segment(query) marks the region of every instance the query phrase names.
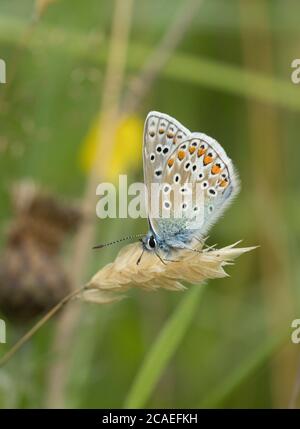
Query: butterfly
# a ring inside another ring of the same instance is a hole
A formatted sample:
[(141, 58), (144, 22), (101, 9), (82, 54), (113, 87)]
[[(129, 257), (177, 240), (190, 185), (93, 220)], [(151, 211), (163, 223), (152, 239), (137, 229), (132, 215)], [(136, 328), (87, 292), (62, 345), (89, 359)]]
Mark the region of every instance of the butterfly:
[[(147, 203), (149, 230), (147, 234), (141, 239), (143, 251), (154, 252), (162, 261), (178, 249), (195, 249), (197, 241), (204, 239), (209, 229), (219, 218), (230, 204), (239, 191), (239, 179), (232, 162), (228, 157), (220, 144), (214, 139), (203, 133), (191, 132), (178, 121), (167, 114), (151, 111), (146, 118), (144, 129), (143, 154), (144, 180), (147, 191)], [(181, 198), (176, 198), (176, 194), (192, 194), (197, 191), (200, 196), (194, 203), (190, 197), (189, 203), (183, 202)], [(161, 204), (162, 214), (152, 216), (151, 206), (159, 201)], [(156, 191), (152, 193), (153, 184), (156, 184)], [(181, 216), (176, 215), (179, 209)], [(201, 216), (197, 215), (201, 210)]]

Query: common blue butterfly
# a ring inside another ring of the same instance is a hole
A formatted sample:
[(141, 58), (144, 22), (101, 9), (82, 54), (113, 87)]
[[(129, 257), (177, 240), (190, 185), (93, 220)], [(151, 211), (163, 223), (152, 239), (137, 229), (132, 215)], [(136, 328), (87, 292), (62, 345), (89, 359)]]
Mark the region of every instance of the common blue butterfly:
[[(147, 190), (149, 233), (141, 239), (143, 250), (156, 253), (162, 261), (178, 249), (194, 249), (198, 241), (204, 238), (208, 230), (219, 218), (239, 191), (239, 180), (232, 163), (219, 143), (205, 134), (190, 131), (175, 119), (168, 115), (160, 112), (152, 111), (147, 116), (144, 128), (143, 156), (144, 172), (144, 180)], [(176, 192), (183, 192), (186, 184), (190, 186), (189, 190), (193, 194), (197, 188), (201, 193), (202, 216), (195, 218), (195, 212), (200, 209), (193, 202), (189, 205), (179, 202), (182, 216), (174, 216), (176, 199), (174, 195), (172, 200), (169, 195), (170, 186), (176, 184)], [(161, 199), (163, 209), (168, 211), (168, 216), (160, 216), (152, 217), (150, 208), (153, 204), (153, 199)], [(154, 182), (159, 185), (160, 195), (154, 194), (149, 190)]]

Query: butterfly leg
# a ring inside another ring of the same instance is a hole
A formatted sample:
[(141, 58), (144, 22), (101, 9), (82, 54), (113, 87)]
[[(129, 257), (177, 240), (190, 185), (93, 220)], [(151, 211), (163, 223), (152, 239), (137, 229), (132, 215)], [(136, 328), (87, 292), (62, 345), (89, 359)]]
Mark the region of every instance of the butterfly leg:
[(164, 265), (167, 265), (166, 262), (180, 262), (179, 260), (175, 260), (163, 258), (156, 252), (155, 253), (156, 255)]
[[(145, 250), (145, 248), (143, 245), (143, 249), (141, 254), (137, 260), (136, 265), (139, 265), (140, 263)], [(143, 243), (142, 239), (138, 240), (142, 243)]]
[(156, 255), (161, 262), (165, 265), (167, 265), (157, 252), (155, 252)]

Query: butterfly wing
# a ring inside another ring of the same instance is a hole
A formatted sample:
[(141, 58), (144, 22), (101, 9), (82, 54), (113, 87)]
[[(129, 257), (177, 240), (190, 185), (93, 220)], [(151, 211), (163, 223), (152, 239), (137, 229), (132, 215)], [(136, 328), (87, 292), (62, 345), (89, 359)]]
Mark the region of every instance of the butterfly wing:
[(145, 122), (144, 131), (143, 161), (144, 169), (144, 180), (147, 190), (147, 204), (150, 224), (152, 227), (150, 208), (152, 207), (151, 200), (151, 183), (161, 183), (166, 164), (168, 157), (191, 132), (181, 124), (177, 120), (166, 114), (154, 111), (153, 111), (148, 114)]
[[(176, 236), (183, 241), (195, 236), (202, 238), (223, 213), (239, 190), (239, 180), (232, 163), (219, 143), (212, 138), (202, 133), (192, 133), (184, 140), (174, 148), (167, 159), (162, 176), (162, 184), (162, 205), (165, 210), (167, 204), (169, 212), (169, 220), (165, 216), (151, 220), (156, 233), (171, 243)], [(176, 184), (177, 193), (190, 194), (190, 198), (182, 199), (174, 198), (175, 190), (172, 196), (167, 187)]]

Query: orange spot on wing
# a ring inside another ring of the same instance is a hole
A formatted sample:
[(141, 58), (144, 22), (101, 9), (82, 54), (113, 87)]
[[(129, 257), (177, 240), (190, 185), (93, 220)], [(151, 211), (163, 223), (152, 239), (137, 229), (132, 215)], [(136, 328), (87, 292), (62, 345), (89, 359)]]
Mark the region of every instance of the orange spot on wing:
[(201, 157), (206, 151), (206, 149), (204, 148), (199, 148), (197, 153), (198, 157)]
[(211, 172), (213, 175), (217, 174), (221, 171), (221, 167), (218, 165), (216, 164), (212, 166)]
[(174, 159), (169, 159), (167, 163), (169, 167), (172, 167), (174, 163)]
[(168, 138), (173, 138), (174, 136), (174, 134), (170, 132), (168, 132), (167, 135)]
[(219, 186), (223, 188), (226, 188), (228, 184), (228, 179), (223, 179), (223, 180), (219, 182)]
[(208, 156), (205, 156), (203, 160), (203, 164), (206, 166), (207, 165), (213, 161), (213, 158), (212, 157), (207, 155)]
[(190, 146), (189, 149), (190, 154), (193, 154), (195, 151), (196, 150), (195, 146)]
[(183, 160), (185, 156), (185, 151), (181, 150), (178, 152), (178, 158), (179, 160)]
[(164, 133), (164, 129), (160, 128), (159, 130), (159, 134), (163, 134)]

